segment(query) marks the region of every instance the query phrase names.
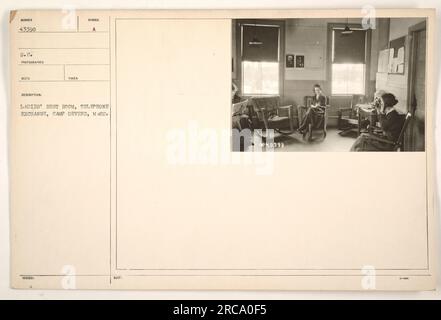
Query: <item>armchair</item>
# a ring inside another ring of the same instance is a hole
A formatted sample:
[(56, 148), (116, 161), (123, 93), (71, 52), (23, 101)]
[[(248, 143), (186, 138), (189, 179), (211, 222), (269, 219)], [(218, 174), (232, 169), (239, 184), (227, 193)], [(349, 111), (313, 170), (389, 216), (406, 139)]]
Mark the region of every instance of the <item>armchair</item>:
[(390, 151), (401, 151), (401, 149), (403, 145), (404, 135), (411, 119), (412, 119), (412, 115), (409, 111), (405, 116), (405, 120), (399, 135), (396, 141), (391, 141), (380, 135), (372, 134), (374, 133), (364, 134), (367, 140), (372, 140), (383, 143), (390, 146)]
[(232, 127), (237, 129), (240, 131), (245, 128), (249, 128), (248, 104), (248, 100), (246, 98), (246, 100), (232, 104)]
[(359, 119), (358, 115), (357, 104), (365, 102), (365, 95), (353, 95), (350, 102), (350, 107), (343, 108), (339, 108), (338, 113), (338, 122), (337, 126), (340, 131), (338, 134), (343, 135), (350, 132), (355, 129), (358, 131), (359, 127)]
[(281, 134), (288, 135), (294, 133), (292, 113), (292, 105), (280, 106), (280, 96), (266, 96), (264, 97), (252, 97), (251, 102), (252, 107), (251, 118), (252, 128), (266, 130), (272, 129)]

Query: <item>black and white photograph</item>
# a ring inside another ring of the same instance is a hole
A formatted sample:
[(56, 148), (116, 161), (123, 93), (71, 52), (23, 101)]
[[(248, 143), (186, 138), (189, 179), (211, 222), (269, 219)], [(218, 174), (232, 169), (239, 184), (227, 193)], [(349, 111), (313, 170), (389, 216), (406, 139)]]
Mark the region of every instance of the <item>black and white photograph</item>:
[[(145, 309), (148, 319), (219, 319), (241, 318), (278, 319), (297, 312), (297, 307), (279, 304), (276, 300), (337, 299), (441, 299), (441, 270), (437, 256), (440, 251), (439, 182), (441, 163), (438, 153), (441, 93), (439, 54), (441, 6), (440, 0), (419, 0), (398, 5), (389, 0), (328, 2), (297, 0), (252, 1), (247, 6), (241, 0), (180, 5), (167, 0), (157, 4), (125, 4), (120, 0), (104, 0), (99, 9), (83, 1), (62, 8), (56, 0), (7, 0), (0, 4), (4, 25), (2, 32), (3, 69), (0, 116), (2, 148), (0, 159), (0, 299), (52, 299), (144, 299), (162, 302)], [(155, 305), (164, 317), (152, 316)]]
[(341, 152), (398, 152), (425, 151), (426, 41), (426, 18), (377, 18), (373, 19), (351, 18), (305, 18), (274, 20), (269, 19), (243, 20), (237, 19), (232, 22), (233, 55), (237, 68), (232, 75), (232, 151), (281, 151), (298, 152), (302, 151)]
[(304, 68), (304, 55), (297, 55), (296, 58), (296, 68)]
[(286, 68), (294, 68), (294, 55), (292, 54), (287, 54), (286, 57)]

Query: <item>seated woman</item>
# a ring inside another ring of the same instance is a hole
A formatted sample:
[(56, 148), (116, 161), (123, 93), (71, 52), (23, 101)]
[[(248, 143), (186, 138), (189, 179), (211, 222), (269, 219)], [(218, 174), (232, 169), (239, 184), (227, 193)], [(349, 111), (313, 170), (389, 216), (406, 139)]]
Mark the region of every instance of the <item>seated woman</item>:
[[(233, 108), (232, 121), (232, 128), (240, 131), (246, 128), (250, 128), (250, 120), (246, 110), (247, 109), (242, 106), (239, 110), (234, 110)], [(237, 85), (233, 82), (232, 83), (232, 103), (233, 105), (241, 102), (245, 100), (241, 98), (238, 93), (238, 89)]]
[[(304, 134), (308, 129), (309, 124), (312, 124), (313, 127), (316, 127), (320, 125), (320, 121), (323, 121), (323, 117), (324, 109), (326, 105), (326, 98), (323, 94), (320, 85), (316, 84), (313, 87), (314, 96), (310, 107), (306, 111), (306, 113), (298, 130), (299, 133)], [(298, 108), (307, 108), (304, 105)], [(299, 114), (301, 114), (301, 110), (299, 109)]]
[[(398, 138), (402, 129), (405, 119), (404, 115), (400, 115), (394, 107), (398, 102), (393, 94), (389, 93), (386, 93), (381, 96), (378, 113), (381, 127), (383, 133), (380, 137), (388, 140), (394, 143)], [(373, 139), (371, 139), (371, 134), (361, 134), (354, 143), (350, 151), (392, 151), (392, 145), (384, 142)]]

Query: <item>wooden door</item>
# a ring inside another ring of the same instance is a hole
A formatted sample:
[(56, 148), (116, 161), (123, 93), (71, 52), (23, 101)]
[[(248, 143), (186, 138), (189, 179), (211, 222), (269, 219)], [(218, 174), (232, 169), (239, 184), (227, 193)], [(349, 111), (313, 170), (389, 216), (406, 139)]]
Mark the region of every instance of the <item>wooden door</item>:
[(425, 151), (425, 103), (426, 85), (425, 81), (426, 77), (426, 35), (425, 24), (423, 29), (417, 30), (411, 32), (412, 43), (411, 48), (412, 51), (409, 72), (410, 100), (409, 111), (413, 114), (413, 119), (409, 125), (409, 129), (406, 135), (405, 144), (405, 150), (410, 151)]

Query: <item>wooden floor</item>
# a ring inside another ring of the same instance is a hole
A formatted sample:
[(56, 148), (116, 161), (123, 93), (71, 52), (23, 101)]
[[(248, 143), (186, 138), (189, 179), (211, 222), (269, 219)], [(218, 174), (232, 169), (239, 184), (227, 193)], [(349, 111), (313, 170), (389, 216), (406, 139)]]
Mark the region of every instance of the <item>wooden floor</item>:
[(349, 133), (343, 136), (338, 134), (339, 130), (335, 128), (329, 128), (325, 140), (320, 131), (314, 132), (313, 141), (309, 142), (303, 139), (301, 134), (295, 133), (289, 136), (276, 136), (275, 141), (283, 143), (283, 147), (273, 149), (277, 152), (316, 152), (314, 151), (323, 152), (349, 152), (352, 145), (356, 138), (356, 132)]

